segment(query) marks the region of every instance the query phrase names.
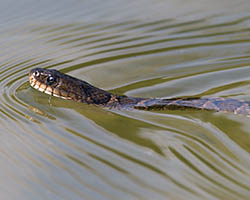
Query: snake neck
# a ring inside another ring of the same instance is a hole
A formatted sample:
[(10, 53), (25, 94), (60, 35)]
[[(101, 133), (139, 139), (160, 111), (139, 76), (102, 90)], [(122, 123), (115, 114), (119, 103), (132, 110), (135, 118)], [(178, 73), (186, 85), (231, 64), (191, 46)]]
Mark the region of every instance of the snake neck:
[(127, 108), (127, 109), (132, 108), (144, 100), (146, 100), (146, 98), (129, 97), (124, 95), (116, 95), (104, 90), (95, 87), (89, 84), (84, 83), (82, 87), (81, 92), (82, 96), (80, 95), (78, 100), (75, 101), (79, 101), (85, 103), (90, 104), (94, 104), (96, 105), (105, 107), (110, 108), (122, 109)]
[[(96, 87), (84, 81), (78, 79), (74, 80), (70, 77), (71, 79), (65, 83), (63, 81), (67, 80), (66, 79), (62, 79), (62, 80), (56, 88), (58, 88), (58, 92), (60, 97), (63, 98), (79, 102), (81, 102), (89, 104), (94, 104), (100, 106), (111, 108), (118, 108), (127, 107), (127, 108), (135, 106), (139, 102), (145, 98), (142, 98), (130, 97), (123, 95), (116, 95), (109, 92)], [(64, 84), (66, 86), (67, 84), (67, 87), (63, 88)]]

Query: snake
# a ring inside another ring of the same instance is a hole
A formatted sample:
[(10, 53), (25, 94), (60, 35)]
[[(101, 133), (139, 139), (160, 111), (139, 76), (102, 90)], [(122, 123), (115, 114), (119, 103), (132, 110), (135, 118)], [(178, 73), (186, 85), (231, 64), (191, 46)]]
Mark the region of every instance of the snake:
[(29, 80), (30, 86), (39, 91), (49, 95), (73, 101), (100, 106), (111, 109), (127, 110), (131, 109), (148, 110), (165, 110), (188, 109), (210, 110), (217, 111), (230, 112), (241, 115), (250, 116), (250, 101), (238, 100), (239, 99), (217, 97), (213, 98), (192, 97), (188, 98), (150, 98), (134, 97), (122, 95), (117, 95), (94, 86), (87, 82), (66, 74), (54, 69), (35, 68), (29, 71)]

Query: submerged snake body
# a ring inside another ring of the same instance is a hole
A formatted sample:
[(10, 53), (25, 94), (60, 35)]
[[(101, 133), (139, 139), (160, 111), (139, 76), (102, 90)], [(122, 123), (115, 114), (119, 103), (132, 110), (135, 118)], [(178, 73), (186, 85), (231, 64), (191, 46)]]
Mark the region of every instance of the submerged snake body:
[(65, 99), (72, 100), (77, 102), (81, 102), (89, 104), (93, 104), (101, 106), (110, 108), (123, 109), (141, 109), (148, 110), (157, 109), (155, 110), (164, 109), (183, 109), (188, 108), (209, 110), (220, 111), (232, 112), (238, 114), (246, 115), (250, 116), (250, 102), (233, 99), (217, 98), (182, 98), (172, 99), (150, 98), (141, 98), (124, 96), (116, 95), (104, 90), (98, 88), (93, 86), (86, 82), (65, 74), (53, 69), (49, 69), (35, 68), (30, 71), (29, 75), (30, 85), (34, 88), (38, 90), (47, 94)]

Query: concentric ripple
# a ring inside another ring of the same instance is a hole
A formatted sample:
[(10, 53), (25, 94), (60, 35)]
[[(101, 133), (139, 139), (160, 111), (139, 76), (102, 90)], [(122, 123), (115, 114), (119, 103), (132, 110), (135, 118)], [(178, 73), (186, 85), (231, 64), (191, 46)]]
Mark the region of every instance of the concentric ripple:
[(31, 68), (37, 67), (58, 69), (115, 93), (135, 96), (148, 97), (218, 96), (249, 100), (250, 86), (249, 76), (250, 70), (249, 10), (250, 5), (249, 1), (218, 1), (200, 2), (196, 0), (186, 1), (123, 1), (119, 0), (69, 1), (10, 1), (0, 1), (0, 61), (0, 134), (1, 138), (0, 153), (1, 174), (0, 186), (1, 199), (60, 199), (113, 200), (162, 199), (249, 199), (250, 193), (250, 139), (250, 131), (249, 118), (228, 113), (216, 113), (204, 111), (179, 110), (159, 112), (129, 111), (113, 111), (48, 96), (31, 88), (28, 82), (28, 73)]

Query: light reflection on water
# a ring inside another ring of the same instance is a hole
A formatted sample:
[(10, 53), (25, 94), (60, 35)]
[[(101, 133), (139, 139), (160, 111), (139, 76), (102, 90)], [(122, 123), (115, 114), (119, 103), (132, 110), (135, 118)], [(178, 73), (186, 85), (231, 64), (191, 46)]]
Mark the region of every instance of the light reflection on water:
[(194, 1), (177, 1), (173, 3), (166, 1), (153, 2), (149, 0), (126, 3), (122, 1), (70, 1), (61, 1), (52, 3), (48, 1), (34, 2), (26, 0), (15, 4), (11, 1), (1, 2), (0, 23), (1, 62), (0, 73), (0, 131), (1, 141), (0, 150), (1, 176), (0, 187), (1, 197), (5, 199), (165, 199), (248, 199), (250, 195), (249, 188), (250, 161), (249, 118), (228, 113), (182, 110), (158, 112), (136, 111), (112, 111), (50, 97), (34, 90), (29, 87), (27, 74), (30, 69), (35, 67), (54, 68), (90, 82), (96, 86), (121, 94), (146, 97), (215, 96), (231, 97), (250, 100), (249, 91), (249, 23), (250, 17), (248, 12), (250, 5), (247, 1), (235, 2), (211, 1), (207, 4)]

